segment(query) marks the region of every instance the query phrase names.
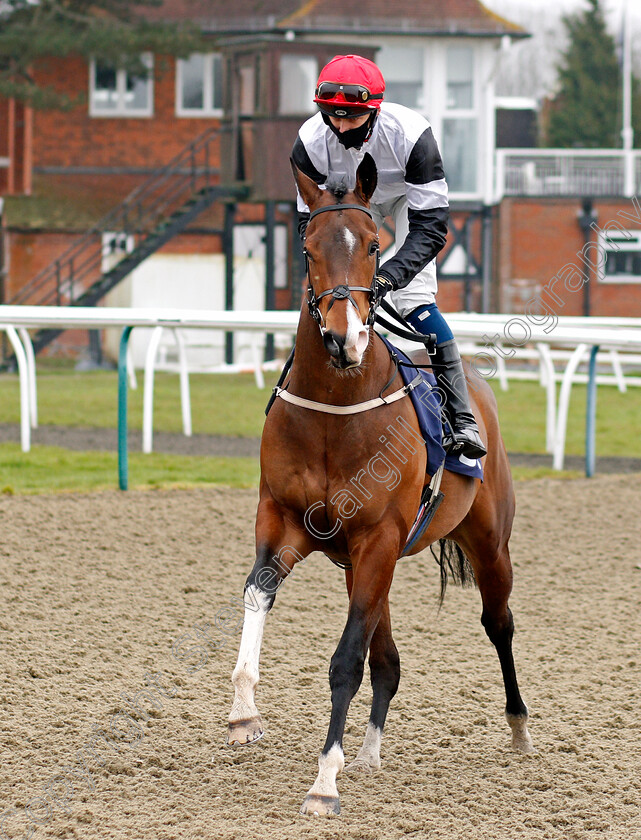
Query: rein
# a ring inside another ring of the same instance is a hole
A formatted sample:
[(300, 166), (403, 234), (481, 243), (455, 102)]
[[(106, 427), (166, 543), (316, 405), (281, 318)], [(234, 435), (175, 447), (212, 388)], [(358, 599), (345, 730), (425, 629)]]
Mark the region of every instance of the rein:
[[(352, 291), (362, 291), (370, 294), (370, 307), (366, 325), (371, 326), (377, 321), (387, 329), (404, 338), (424, 344), (427, 353), (433, 356), (436, 336), (419, 334), (405, 319), (383, 300), (374, 298), (374, 283), (378, 274), (380, 259), (380, 246), (376, 247), (376, 266), (370, 287), (341, 284), (318, 295), (314, 293), (311, 281), (308, 253), (304, 250), (306, 276), (308, 280), (307, 302), (310, 315), (319, 326), (322, 334), (326, 331), (318, 304), (325, 297), (331, 295), (333, 299), (329, 302), (328, 313), (336, 300), (347, 300), (359, 311), (356, 303), (352, 296)], [(395, 369), (391, 380), (382, 388), (379, 396), (365, 402), (344, 406), (322, 403), (302, 398), (290, 393), (284, 383), (293, 362), (295, 350), (293, 348), (265, 410), (266, 416), (277, 397), (299, 407), (334, 415), (350, 415), (364, 412), (382, 405), (387, 405), (405, 397), (423, 380), (420, 373), (408, 384), (386, 397), (381, 394), (391, 383), (395, 377), (400, 364), (407, 365), (392, 354), (395, 365)], [(334, 204), (318, 208), (310, 214), (309, 221), (321, 213), (349, 209), (358, 210), (365, 213), (373, 220), (373, 215), (368, 208), (357, 204)], [(380, 304), (387, 314), (399, 321), (407, 329), (401, 329), (380, 316), (376, 310)], [(430, 365), (411, 364), (415, 369), (431, 367)]]

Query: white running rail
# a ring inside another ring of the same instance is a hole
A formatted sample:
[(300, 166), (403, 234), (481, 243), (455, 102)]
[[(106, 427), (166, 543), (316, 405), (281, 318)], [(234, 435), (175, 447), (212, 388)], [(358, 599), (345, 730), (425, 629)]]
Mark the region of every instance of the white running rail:
[[(90, 329), (135, 326), (170, 328), (178, 336), (180, 328), (204, 328), (231, 332), (235, 331), (296, 334), (299, 312), (165, 310), (92, 307), (38, 307), (1, 305), (0, 310), (0, 329), (6, 331), (16, 353), (21, 385), (21, 441), (23, 450), (28, 452), (30, 445), (30, 424), (36, 422), (35, 391), (35, 363), (28, 360), (28, 355), (18, 337), (16, 329), (51, 327)], [(547, 391), (546, 425), (548, 449), (553, 452), (554, 469), (563, 469), (568, 408), (572, 385), (577, 381), (577, 369), (584, 356), (596, 345), (602, 350), (641, 354), (641, 319), (581, 318), (560, 318), (553, 329), (546, 331), (541, 325), (529, 324), (528, 345), (540, 356), (541, 375)], [(487, 346), (487, 336), (496, 334), (519, 315), (454, 313), (448, 315), (448, 321), (457, 339), (483, 348), (485, 353), (492, 353), (492, 347)], [(151, 449), (151, 420), (153, 397), (150, 385), (153, 380), (153, 354), (150, 350), (145, 373), (145, 396), (147, 403), (145, 434), (147, 446)], [(181, 377), (184, 429), (191, 431), (188, 380), (186, 372)], [(556, 374), (553, 363), (554, 348), (561, 348), (566, 353), (558, 401), (556, 395)], [(504, 377), (510, 374), (504, 369), (497, 363), (497, 371)], [(500, 341), (503, 347), (508, 347), (509, 341)]]

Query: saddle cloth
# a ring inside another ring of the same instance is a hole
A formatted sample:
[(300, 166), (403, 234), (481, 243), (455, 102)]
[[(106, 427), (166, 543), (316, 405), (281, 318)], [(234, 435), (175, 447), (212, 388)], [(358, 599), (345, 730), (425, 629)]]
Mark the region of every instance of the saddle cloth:
[[(483, 470), (480, 459), (473, 460), (462, 455), (446, 454), (442, 444), (443, 434), (440, 405), (433, 389), (437, 386), (433, 373), (419, 369), (422, 379), (419, 385), (410, 390), (410, 396), (416, 413), (421, 435), (425, 443), (427, 452), (427, 473), (433, 476), (445, 457), (445, 469), (457, 473), (483, 479)], [(411, 364), (409, 357), (389, 342), (385, 337), (378, 334), (385, 344), (392, 356), (407, 364)], [(416, 377), (417, 368), (399, 365), (399, 370), (406, 386)]]

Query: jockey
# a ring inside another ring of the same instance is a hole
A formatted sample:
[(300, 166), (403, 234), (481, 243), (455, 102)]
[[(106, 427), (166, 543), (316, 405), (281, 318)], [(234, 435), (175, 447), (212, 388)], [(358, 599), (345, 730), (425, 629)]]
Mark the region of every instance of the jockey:
[[(369, 60), (357, 55), (337, 56), (324, 67), (318, 79), (314, 101), (320, 111), (301, 126), (291, 157), (298, 168), (318, 184), (342, 179), (353, 188), (357, 168), (367, 151), (377, 165), (378, 183), (369, 208), (379, 229), (388, 214), (394, 219), (396, 230), (396, 254), (380, 267), (376, 281), (381, 296), (387, 292), (396, 310), (420, 332), (437, 335), (436, 354), (432, 358), (442, 403), (452, 431), (453, 440), (447, 434), (443, 445), (452, 444), (452, 453), (475, 459), (486, 454), (470, 404), (460, 356), (452, 333), (436, 304), (436, 256), (445, 244), (448, 226), (448, 192), (439, 151), (428, 120), (402, 105), (383, 102), (385, 81), (378, 67)], [(298, 195), (299, 230), (303, 239), (310, 211)]]

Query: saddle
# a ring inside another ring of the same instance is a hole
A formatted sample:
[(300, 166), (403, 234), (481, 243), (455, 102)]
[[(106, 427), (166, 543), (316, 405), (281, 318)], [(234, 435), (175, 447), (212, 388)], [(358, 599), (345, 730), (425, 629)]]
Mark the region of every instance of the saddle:
[(414, 407), (422, 436), (427, 449), (427, 464), (426, 471), (432, 476), (443, 462), (446, 470), (482, 479), (483, 472), (480, 460), (473, 460), (463, 456), (446, 453), (442, 445), (443, 435), (443, 422), (448, 422), (443, 416), (436, 393), (437, 386), (434, 374), (430, 371), (418, 368), (405, 353), (396, 347), (385, 337), (376, 333), (386, 346), (390, 355), (400, 372), (406, 386), (415, 381), (418, 371), (422, 380), (408, 391)]
[[(427, 529), (444, 497), (440, 490), (441, 479), (444, 469), (483, 480), (483, 470), (480, 460), (472, 460), (462, 455), (457, 456), (446, 451), (442, 445), (443, 435), (443, 422), (447, 422), (441, 409), (436, 394), (436, 378), (432, 372), (416, 366), (407, 356), (384, 337), (377, 333), (378, 337), (384, 342), (406, 386), (412, 381), (412, 386), (409, 393), (417, 418), (421, 435), (426, 446), (427, 460), (426, 472), (433, 477), (430, 483), (424, 488), (416, 517), (400, 556), (408, 555), (416, 543)], [(416, 371), (420, 374), (420, 380), (416, 385)]]

